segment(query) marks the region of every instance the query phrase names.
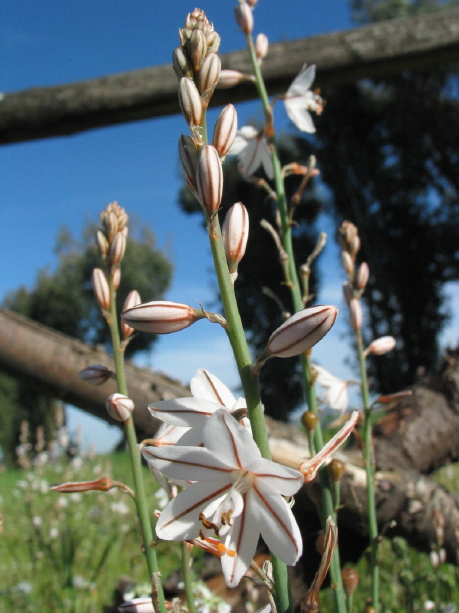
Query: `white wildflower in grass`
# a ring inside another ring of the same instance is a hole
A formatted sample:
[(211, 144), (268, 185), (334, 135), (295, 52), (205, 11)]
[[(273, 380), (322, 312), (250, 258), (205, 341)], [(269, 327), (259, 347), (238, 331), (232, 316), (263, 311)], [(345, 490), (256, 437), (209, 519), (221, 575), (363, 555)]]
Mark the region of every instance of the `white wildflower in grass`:
[(193, 583), (193, 592), (195, 595), (195, 604), (199, 613), (230, 613), (231, 609), (231, 605), (224, 600), (224, 599), (213, 592), (202, 582)]
[(227, 155), (238, 155), (238, 164), (241, 174), (248, 176), (252, 176), (261, 166), (269, 180), (274, 178), (274, 174), (272, 159), (272, 155), (267, 141), (262, 132), (257, 131), (253, 126), (244, 126), (237, 132), (232, 145)]
[(142, 452), (147, 462), (162, 471), (168, 478), (195, 481), (168, 504), (160, 515), (156, 530), (158, 537), (167, 540), (184, 540), (196, 538), (210, 529), (224, 539), (224, 552), (221, 558), (223, 572), (228, 587), (237, 586), (254, 557), (260, 534), (272, 552), (286, 564), (294, 565), (302, 553), (302, 540), (295, 518), (283, 497), (295, 494), (303, 484), (303, 475), (298, 471), (262, 458), (260, 451), (249, 433), (224, 409), (219, 409), (208, 418), (202, 432), (204, 447), (145, 447)]
[(316, 374), (316, 381), (325, 391), (323, 398), (323, 402), (332, 409), (343, 413), (347, 410), (349, 402), (348, 391), (349, 382), (339, 379), (322, 367), (314, 364), (313, 368)]
[[(222, 408), (231, 413), (242, 411), (246, 410), (246, 402), (244, 398), (236, 399), (230, 390), (215, 376), (205, 369), (198, 369), (190, 384), (191, 393), (193, 397), (189, 397), (157, 402), (148, 406), (152, 415), (168, 424), (182, 430), (183, 435), (175, 439), (171, 438), (172, 443), (160, 442), (158, 446), (176, 443), (181, 446), (197, 446), (202, 444), (202, 430), (209, 416)], [(166, 431), (169, 437), (173, 436), (173, 431), (164, 429), (159, 440), (165, 440)], [(249, 419), (243, 416), (242, 424), (251, 432)], [(157, 434), (155, 441), (159, 439)]]
[(311, 117), (310, 111), (315, 111), (319, 116), (322, 112), (324, 103), (321, 97), (309, 89), (315, 77), (315, 65), (308, 66), (304, 65), (301, 71), (295, 78), (284, 97), (284, 102), (287, 114), (291, 120), (300, 131), (311, 133), (315, 133), (316, 130)]

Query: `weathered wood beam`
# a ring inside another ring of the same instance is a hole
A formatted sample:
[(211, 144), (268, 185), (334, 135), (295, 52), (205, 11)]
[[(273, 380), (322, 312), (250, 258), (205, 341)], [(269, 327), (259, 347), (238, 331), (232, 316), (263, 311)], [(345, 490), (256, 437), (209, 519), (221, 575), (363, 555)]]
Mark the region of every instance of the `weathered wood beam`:
[[(269, 93), (275, 94), (285, 91), (305, 61), (318, 64), (317, 85), (324, 89), (338, 83), (393, 74), (405, 69), (422, 68), (459, 60), (459, 10), (442, 10), (431, 14), (382, 22), (351, 30), (297, 40), (273, 44), (263, 65), (263, 70)], [(35, 88), (5, 94), (0, 103), (0, 144), (4, 144), (56, 136), (69, 135), (95, 128), (178, 113), (177, 80), (170, 65), (166, 65), (53, 87)], [(245, 84), (230, 90), (217, 90), (212, 100), (214, 106), (251, 99), (257, 95), (252, 84)], [(247, 51), (238, 51), (221, 56), (223, 67), (251, 73)]]

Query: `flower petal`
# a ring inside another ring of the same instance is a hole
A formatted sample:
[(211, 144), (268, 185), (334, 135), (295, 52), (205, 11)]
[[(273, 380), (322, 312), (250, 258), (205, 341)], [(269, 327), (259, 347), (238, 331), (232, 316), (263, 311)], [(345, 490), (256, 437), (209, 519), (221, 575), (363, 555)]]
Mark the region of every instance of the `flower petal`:
[(302, 553), (302, 538), (296, 521), (290, 509), (284, 499), (267, 484), (257, 478), (250, 493), (251, 497), (250, 504), (252, 512), (256, 518), (258, 527), (264, 540), (271, 551), (280, 559), (289, 565), (294, 565)]
[(234, 396), (228, 388), (214, 375), (204, 369), (200, 368), (191, 380), (190, 384), (191, 392), (194, 398), (203, 399), (214, 402), (231, 410), (236, 401)]
[(198, 516), (211, 505), (213, 510), (221, 503), (231, 486), (229, 479), (222, 478), (214, 481), (205, 480), (199, 483), (194, 483), (182, 491), (179, 495), (169, 502), (161, 513), (156, 526), (156, 532), (159, 538), (166, 540), (185, 540), (198, 537), (203, 525)]
[(209, 400), (188, 397), (171, 400), (155, 402), (148, 407), (151, 414), (155, 417), (169, 424), (184, 427), (203, 427), (208, 417), (222, 406)]
[(165, 447), (146, 447), (142, 449), (142, 454), (149, 464), (159, 470), (169, 478), (193, 481), (205, 480), (218, 478), (223, 474), (227, 475), (233, 470), (218, 459), (208, 450), (200, 447), (167, 446)]
[(315, 133), (316, 131), (311, 115), (305, 107), (305, 97), (293, 97), (291, 98), (285, 98), (284, 102), (287, 114), (291, 120), (299, 130), (309, 133)]
[(285, 496), (290, 496), (294, 494), (300, 489), (304, 482), (303, 474), (297, 470), (266, 459), (260, 458), (245, 468), (256, 474), (257, 482), (267, 483), (278, 493)]
[(234, 468), (245, 468), (256, 460), (261, 458), (261, 454), (256, 444), (244, 426), (239, 425), (237, 421), (224, 409), (220, 409), (209, 418), (203, 429), (203, 441), (207, 449), (217, 458), (222, 462)]
[(304, 96), (311, 86), (315, 78), (316, 67), (314, 64), (309, 67), (305, 64), (299, 74), (295, 78), (288, 89), (286, 96)]
[(233, 556), (227, 554), (222, 556), (221, 560), (223, 573), (228, 587), (236, 587), (251, 563), (256, 551), (260, 533), (256, 518), (251, 512), (250, 497), (250, 492), (247, 493), (243, 495), (244, 503), (244, 507), (241, 514), (237, 517), (234, 520), (232, 529), (225, 542), (226, 548), (231, 551), (235, 551), (237, 555)]

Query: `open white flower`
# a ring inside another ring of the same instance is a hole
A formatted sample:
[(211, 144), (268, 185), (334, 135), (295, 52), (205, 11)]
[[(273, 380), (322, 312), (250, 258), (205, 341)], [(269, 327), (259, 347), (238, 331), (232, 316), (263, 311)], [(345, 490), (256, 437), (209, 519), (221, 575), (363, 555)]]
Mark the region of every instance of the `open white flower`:
[(238, 584), (252, 560), (261, 534), (267, 545), (273, 553), (288, 565), (294, 565), (302, 553), (302, 540), (295, 518), (283, 497), (295, 494), (303, 484), (303, 475), (298, 471), (263, 458), (256, 444), (248, 432), (225, 409), (220, 409), (209, 417), (202, 431), (204, 447), (145, 447), (142, 452), (147, 462), (160, 470), (169, 478), (197, 481), (181, 492), (162, 511), (156, 527), (157, 536), (165, 540), (184, 540), (196, 538), (203, 532), (212, 529), (221, 536), (226, 534), (224, 544), (225, 552), (221, 558), (223, 573), (228, 586), (233, 587)]
[(236, 136), (230, 149), (227, 155), (238, 155), (239, 171), (246, 176), (252, 176), (261, 166), (269, 179), (273, 179), (274, 175), (272, 160), (272, 155), (267, 141), (262, 132), (257, 131), (253, 126), (245, 126), (236, 132)]
[[(153, 403), (148, 407), (152, 415), (165, 423), (183, 430), (183, 436), (177, 438), (176, 443), (181, 446), (198, 446), (202, 444), (202, 430), (209, 416), (222, 408), (232, 413), (241, 409), (246, 409), (246, 402), (244, 398), (236, 399), (232, 393), (217, 377), (201, 367), (191, 380), (190, 385), (192, 397), (181, 398)], [(251, 434), (250, 421), (246, 417), (242, 419), (242, 423)]]
[(309, 89), (315, 77), (315, 65), (308, 66), (305, 64), (290, 86), (284, 98), (284, 102), (287, 113), (289, 117), (299, 130), (310, 133), (315, 133), (316, 131), (309, 111), (315, 111), (319, 116), (323, 110), (324, 103), (321, 97)]
[(328, 405), (330, 408), (344, 413), (347, 410), (349, 402), (348, 393), (348, 388), (349, 382), (337, 378), (324, 368), (320, 366), (313, 364), (313, 368), (317, 375), (316, 381), (325, 389), (324, 399), (324, 403)]

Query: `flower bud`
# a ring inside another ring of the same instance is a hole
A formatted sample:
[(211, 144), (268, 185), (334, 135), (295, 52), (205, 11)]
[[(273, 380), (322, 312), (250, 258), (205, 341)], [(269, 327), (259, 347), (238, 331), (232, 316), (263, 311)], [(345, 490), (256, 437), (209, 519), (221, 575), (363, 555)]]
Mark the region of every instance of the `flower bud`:
[(118, 611), (121, 613), (155, 613), (155, 609), (151, 598), (144, 597), (142, 598), (136, 598), (130, 601), (127, 601), (118, 607)]
[(114, 267), (116, 268), (112, 268), (111, 275), (112, 273), (112, 280), (115, 291), (119, 288), (121, 277), (121, 270), (119, 266)]
[(354, 297), (354, 292), (352, 287), (349, 282), (345, 282), (343, 285), (343, 296), (346, 303), (349, 307), (351, 301)]
[(218, 83), (221, 67), (221, 61), (219, 57), (215, 52), (206, 58), (199, 73), (198, 84), (199, 82), (199, 91), (202, 93), (208, 91), (212, 93)]
[(121, 231), (116, 234), (110, 246), (109, 255), (109, 261), (112, 266), (119, 264), (123, 259), (126, 247), (126, 237), (125, 232)]
[(360, 249), (361, 242), (359, 237), (357, 233), (351, 241), (349, 245), (349, 250), (351, 257), (355, 260), (357, 254)]
[(359, 576), (357, 572), (354, 568), (350, 567), (345, 567), (342, 571), (342, 577), (343, 585), (346, 596), (351, 596), (355, 590), (359, 582)]
[(344, 475), (345, 471), (345, 467), (342, 461), (335, 458), (330, 461), (326, 468), (328, 476), (333, 483), (338, 483)]
[(302, 416), (301, 419), (302, 424), (308, 432), (314, 432), (315, 429), (318, 423), (318, 416), (312, 411), (305, 411)]
[(248, 35), (252, 33), (254, 23), (253, 14), (251, 8), (245, 2), (239, 5), (234, 9), (236, 21), (238, 25), (244, 34)]
[(268, 49), (269, 45), (268, 38), (265, 34), (259, 33), (256, 38), (255, 45), (256, 54), (259, 59), (264, 59), (268, 53)]
[(94, 268), (92, 275), (92, 283), (94, 294), (99, 305), (101, 309), (108, 310), (110, 307), (110, 296), (108, 283), (105, 275), (103, 271), (99, 268)]
[(362, 309), (360, 301), (356, 298), (352, 298), (349, 303), (350, 315), (350, 322), (353, 329), (356, 332), (360, 330), (362, 325), (363, 318)]
[(63, 493), (71, 493), (87, 491), (108, 491), (117, 485), (108, 477), (103, 477), (93, 481), (69, 482), (60, 483), (49, 486), (51, 491)]
[(226, 69), (220, 70), (220, 75), (217, 87), (220, 88), (229, 88), (233, 87), (237, 85), (244, 80), (245, 80), (246, 76), (239, 71)]
[(206, 35), (207, 49), (207, 55), (211, 54), (212, 53), (218, 53), (219, 48), (221, 39), (220, 35), (215, 31), (213, 31)]
[(173, 56), (173, 67), (179, 81), (182, 77), (186, 77), (193, 78), (193, 68), (188, 57), (181, 46), (174, 49)]
[(344, 269), (346, 273), (347, 274), (351, 276), (354, 274), (354, 264), (352, 259), (348, 251), (343, 251), (341, 252), (342, 264)]
[(355, 280), (355, 284), (356, 288), (360, 290), (364, 290), (368, 282), (369, 278), (369, 268), (367, 262), (362, 262), (358, 268)]
[(284, 358), (295, 356), (307, 351), (325, 336), (335, 322), (338, 312), (337, 307), (322, 305), (304, 309), (296, 313), (292, 316), (273, 333), (268, 341), (267, 348), (271, 355)]
[(233, 143), (237, 129), (237, 113), (235, 108), (232, 104), (228, 104), (220, 113), (217, 119), (214, 130), (212, 143), (221, 158), (226, 156)]
[(114, 376), (114, 372), (104, 365), (96, 364), (87, 367), (79, 372), (78, 375), (81, 379), (87, 382), (92, 385), (97, 386), (101, 385), (107, 381)]
[(193, 80), (187, 77), (183, 77), (180, 81), (179, 88), (179, 101), (181, 109), (187, 123), (191, 126), (198, 126), (201, 124), (202, 114), (202, 104), (199, 92)]
[(391, 336), (384, 336), (377, 339), (373, 340), (370, 344), (368, 348), (368, 353), (371, 353), (375, 355), (383, 355), (391, 351), (395, 348), (396, 344), (396, 339)]
[(230, 273), (236, 272), (239, 263), (242, 259), (245, 253), (249, 229), (249, 218), (247, 210), (240, 201), (230, 208), (225, 218), (222, 228), (222, 238)]
[(191, 191), (197, 195), (196, 178), (196, 173), (198, 154), (195, 143), (191, 137), (187, 135), (182, 135), (179, 139), (178, 148), (180, 160), (186, 179)]
[[(129, 309), (141, 304), (141, 299), (138, 290), (132, 290), (128, 295), (124, 303), (122, 311), (126, 311)], [(121, 322), (121, 330), (123, 341), (130, 337), (133, 333), (134, 329), (126, 324), (122, 319)]]
[(223, 175), (221, 162), (217, 150), (212, 145), (206, 145), (201, 149), (198, 159), (196, 177), (196, 183), (200, 201), (206, 212), (210, 215), (216, 213), (221, 203), (223, 184)]
[(99, 230), (98, 229), (96, 236), (97, 246), (99, 255), (103, 258), (108, 254), (109, 248), (109, 244), (106, 236), (103, 231)]
[(134, 410), (134, 404), (132, 400), (126, 396), (118, 393), (114, 393), (109, 396), (106, 401), (106, 407), (109, 414), (112, 418), (118, 421), (126, 421), (130, 419), (132, 411)]
[(188, 42), (188, 52), (195, 72), (198, 72), (201, 68), (203, 64), (207, 54), (207, 44), (206, 37), (201, 29), (194, 29), (192, 33)]
[(103, 225), (109, 242), (110, 244), (118, 231), (118, 223), (116, 215), (112, 210), (106, 212), (103, 221)]
[(144, 303), (129, 309), (120, 315), (127, 325), (139, 331), (155, 334), (167, 334), (181, 330), (188, 327), (200, 319), (205, 317), (204, 313), (187, 305), (165, 301), (153, 301), (155, 302)]

